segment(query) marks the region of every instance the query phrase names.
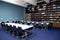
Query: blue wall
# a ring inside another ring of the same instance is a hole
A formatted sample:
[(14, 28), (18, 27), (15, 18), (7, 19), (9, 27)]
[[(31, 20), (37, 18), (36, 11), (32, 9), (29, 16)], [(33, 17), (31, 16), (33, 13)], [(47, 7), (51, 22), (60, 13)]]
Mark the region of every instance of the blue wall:
[(25, 8), (20, 6), (15, 5), (3, 2), (0, 2), (0, 22), (3, 21), (10, 21), (17, 20), (21, 20), (21, 19), (25, 20), (24, 15), (25, 17), (24, 13), (25, 15), (24, 10), (25, 12)]

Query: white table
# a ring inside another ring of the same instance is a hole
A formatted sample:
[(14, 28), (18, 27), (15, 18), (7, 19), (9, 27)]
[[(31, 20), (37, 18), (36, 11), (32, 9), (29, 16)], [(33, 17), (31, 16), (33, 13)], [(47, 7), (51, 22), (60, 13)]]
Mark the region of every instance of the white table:
[(29, 25), (23, 24), (11, 23), (4, 23), (10, 25), (11, 25), (13, 26), (11, 27), (16, 26), (16, 28), (20, 27), (24, 30), (28, 29), (32, 27), (33, 27), (33, 25)]

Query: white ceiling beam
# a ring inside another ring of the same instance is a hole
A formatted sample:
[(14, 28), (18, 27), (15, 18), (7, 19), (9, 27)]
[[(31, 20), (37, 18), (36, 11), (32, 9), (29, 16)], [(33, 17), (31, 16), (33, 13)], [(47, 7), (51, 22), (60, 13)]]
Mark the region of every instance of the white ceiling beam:
[(23, 1), (33, 5), (36, 5), (37, 4), (37, 0), (21, 0)]
[(28, 4), (25, 2), (21, 0), (2, 0), (2, 1), (14, 4), (25, 7), (27, 7)]

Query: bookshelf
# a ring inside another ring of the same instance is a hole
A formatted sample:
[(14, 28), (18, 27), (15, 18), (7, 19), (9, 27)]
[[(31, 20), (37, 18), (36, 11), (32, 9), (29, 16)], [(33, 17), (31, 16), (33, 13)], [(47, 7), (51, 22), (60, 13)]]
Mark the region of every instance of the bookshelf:
[(56, 2), (51, 2), (50, 4), (46, 6), (46, 13), (51, 15), (48, 16), (50, 17), (46, 16), (48, 17), (48, 21), (58, 22), (59, 19), (60, 21), (60, 10), (59, 12), (60, 8), (60, 4), (54, 3)]
[(26, 11), (29, 13), (31, 13), (31, 21), (41, 21), (54, 22), (60, 22), (60, 3), (58, 2), (59, 3), (55, 2), (51, 2), (47, 4), (44, 2), (40, 2), (42, 3), (37, 3), (37, 5), (35, 7), (31, 8), (31, 12)]

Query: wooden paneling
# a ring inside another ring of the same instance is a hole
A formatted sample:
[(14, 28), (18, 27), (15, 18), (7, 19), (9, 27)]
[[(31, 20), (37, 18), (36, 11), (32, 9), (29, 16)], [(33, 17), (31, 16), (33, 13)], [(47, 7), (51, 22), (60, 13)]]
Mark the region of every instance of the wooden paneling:
[(58, 28), (60, 28), (60, 23), (53, 23), (53, 27)]

